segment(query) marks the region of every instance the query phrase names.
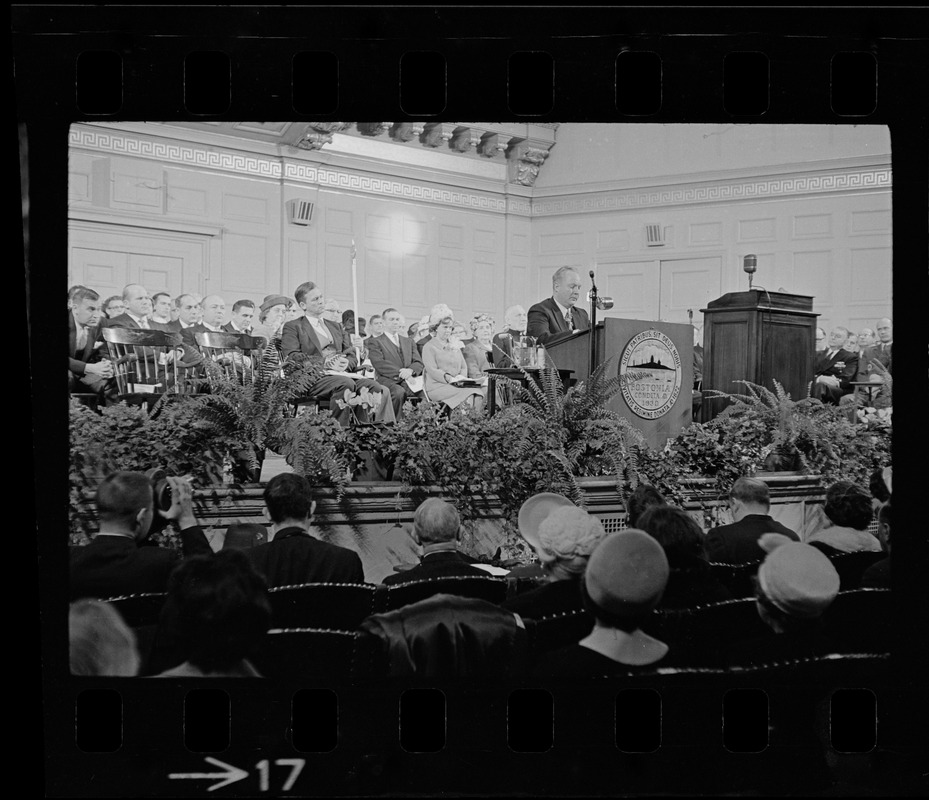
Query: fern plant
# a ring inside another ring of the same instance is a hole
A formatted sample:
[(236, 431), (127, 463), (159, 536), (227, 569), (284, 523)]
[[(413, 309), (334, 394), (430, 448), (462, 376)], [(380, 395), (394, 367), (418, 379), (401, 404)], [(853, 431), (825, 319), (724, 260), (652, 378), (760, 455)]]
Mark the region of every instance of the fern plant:
[(579, 505), (583, 505), (583, 496), (577, 481), (577, 476), (611, 474), (623, 496), (636, 486), (639, 480), (637, 448), (644, 443), (644, 437), (630, 422), (608, 407), (608, 403), (626, 384), (640, 377), (635, 373), (607, 377), (611, 359), (598, 366), (587, 381), (582, 381), (565, 391), (558, 371), (549, 365), (541, 369), (539, 382), (525, 369), (518, 367), (525, 378), (525, 383), (505, 378), (499, 381), (512, 392), (516, 401), (523, 403), (528, 414), (542, 423), (541, 432), (534, 426), (526, 426), (516, 452), (516, 458), (527, 458), (539, 450), (550, 459), (565, 483), (568, 498)]
[(289, 404), (293, 399), (304, 396), (324, 373), (321, 363), (306, 361), (289, 361), (284, 363), (281, 370), (259, 370), (253, 383), (245, 383), (229, 379), (218, 365), (205, 361), (204, 366), (210, 382), (211, 393), (206, 395), (202, 415), (205, 420), (238, 432), (252, 444), (249, 456), (250, 467), (258, 466), (256, 453), (269, 449), (284, 456), (294, 438), (296, 421), (289, 413)]

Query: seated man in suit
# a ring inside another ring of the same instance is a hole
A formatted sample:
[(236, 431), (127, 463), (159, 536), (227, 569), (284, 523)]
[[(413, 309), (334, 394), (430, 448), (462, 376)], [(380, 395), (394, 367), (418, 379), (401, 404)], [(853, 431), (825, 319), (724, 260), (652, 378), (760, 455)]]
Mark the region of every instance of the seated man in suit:
[(145, 545), (145, 540), (151, 532), (156, 513), (166, 520), (175, 521), (179, 529), (184, 558), (200, 554), (211, 555), (212, 550), (194, 515), (192, 503), (192, 490), (188, 479), (167, 477), (171, 492), (171, 506), (167, 511), (155, 510), (152, 482), (141, 472), (118, 471), (107, 476), (98, 486), (96, 499), (100, 529), (89, 545), (70, 547), (70, 596), (72, 600), (85, 597), (102, 598), (145, 592), (165, 592), (170, 571), (181, 561), (181, 554), (171, 549)]
[(888, 318), (882, 318), (877, 323), (877, 343), (862, 348), (858, 360), (858, 370), (855, 378), (856, 382), (874, 382), (874, 388), (866, 387), (855, 387), (856, 391), (841, 397), (840, 404), (844, 406), (853, 404), (858, 407), (868, 406), (877, 408), (886, 407), (890, 399), (887, 392), (880, 388), (885, 379), (882, 374), (885, 370), (892, 375), (892, 352), (893, 322)]
[(837, 326), (831, 331), (826, 349), (814, 362), (814, 380), (811, 392), (812, 397), (820, 399), (825, 403), (838, 404), (841, 397), (851, 391), (850, 384), (857, 372), (859, 360), (858, 354), (847, 351), (843, 347), (849, 336), (848, 328)]
[(508, 330), (495, 334), (492, 340), (495, 366), (505, 368), (512, 366), (512, 347), (514, 341), (525, 335), (528, 319), (525, 309), (520, 305), (513, 305), (505, 311), (505, 322)]
[(729, 493), (729, 503), (732, 510), (733, 523), (717, 527), (709, 531), (704, 542), (704, 551), (709, 562), (731, 564), (751, 563), (760, 560), (766, 554), (757, 542), (764, 533), (773, 532), (780, 533), (794, 541), (800, 541), (796, 533), (769, 516), (770, 504), (770, 494), (766, 483), (754, 478), (742, 477), (735, 481)]
[(152, 313), (149, 319), (150, 325), (160, 330), (166, 330), (166, 326), (171, 322), (171, 306), (173, 305), (170, 293), (162, 291), (157, 293), (151, 297), (152, 307)]
[[(358, 353), (352, 343), (350, 334), (342, 328), (340, 324), (324, 318), (325, 306), (322, 290), (315, 283), (307, 281), (294, 291), (298, 304), (304, 313), (302, 317), (286, 322), (283, 327), (281, 347), (285, 360), (299, 353), (325, 366), (327, 370), (344, 373), (354, 371), (359, 365)], [(375, 420), (389, 422), (395, 420), (390, 393), (386, 387), (374, 380), (361, 377), (355, 378), (345, 375), (327, 374), (321, 378), (310, 388), (309, 395), (313, 397), (341, 399), (346, 389), (353, 391), (365, 387), (373, 393), (381, 393), (381, 401), (374, 413)], [(348, 426), (351, 413), (349, 407), (338, 412), (334, 401), (332, 411), (343, 425)]]
[(241, 333), (250, 334), (252, 329), (253, 324), (256, 311), (255, 303), (247, 299), (235, 301), (233, 306), (231, 320), (222, 327), (224, 331), (234, 333)]
[(589, 318), (587, 312), (576, 306), (581, 290), (581, 278), (576, 269), (569, 267), (561, 267), (553, 274), (553, 296), (534, 305), (529, 309), (527, 334), (535, 338), (538, 344), (549, 345), (559, 342), (578, 332), (589, 329)]
[(370, 359), (375, 369), (377, 380), (389, 388), (395, 416), (400, 417), (405, 399), (412, 396), (422, 397), (422, 388), (414, 392), (406, 381), (423, 374), (423, 364), (418, 349), (411, 339), (400, 334), (403, 320), (400, 312), (393, 308), (387, 308), (381, 316), (385, 327), (384, 333), (366, 340)]
[(284, 473), (275, 476), (267, 483), (263, 497), (272, 524), (270, 541), (244, 550), (256, 570), (264, 576), (270, 587), (311, 583), (364, 583), (364, 572), (359, 555), (353, 550), (320, 541), (309, 533), (316, 504), (312, 497), (312, 487), (305, 477), (292, 473)]
[(102, 397), (113, 391), (113, 365), (106, 356), (106, 351), (103, 341), (99, 338), (100, 300), (99, 295), (91, 289), (80, 287), (73, 291), (73, 295), (69, 300), (70, 309), (69, 318), (69, 391), (80, 393), (96, 393)]
[(461, 525), (459, 513), (453, 505), (436, 498), (430, 498), (423, 502), (414, 513), (413, 536), (424, 548), (419, 566), (386, 577), (382, 583), (386, 585), (394, 585), (413, 581), (454, 576), (486, 576), (487, 572), (472, 565), (474, 560), (458, 551)]

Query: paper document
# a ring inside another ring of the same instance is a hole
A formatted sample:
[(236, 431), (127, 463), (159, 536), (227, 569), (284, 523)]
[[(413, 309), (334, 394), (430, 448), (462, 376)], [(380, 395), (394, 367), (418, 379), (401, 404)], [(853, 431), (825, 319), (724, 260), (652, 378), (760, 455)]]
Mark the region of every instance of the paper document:
[(488, 564), (480, 563), (474, 563), (470, 565), (485, 571), (494, 576), (504, 576), (509, 574), (509, 570)]
[(424, 379), (422, 375), (417, 376), (413, 376), (405, 380), (404, 382), (411, 392), (419, 392), (423, 390), (424, 386)]

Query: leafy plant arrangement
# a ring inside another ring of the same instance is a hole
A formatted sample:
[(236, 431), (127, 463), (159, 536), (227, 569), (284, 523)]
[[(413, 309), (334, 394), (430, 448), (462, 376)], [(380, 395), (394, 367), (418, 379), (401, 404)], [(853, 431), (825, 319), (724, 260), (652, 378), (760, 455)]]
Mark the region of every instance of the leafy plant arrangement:
[(250, 468), (258, 467), (258, 454), (263, 454), (265, 449), (284, 455), (293, 441), (296, 422), (289, 412), (289, 403), (295, 398), (305, 396), (313, 385), (324, 373), (321, 363), (308, 360), (291, 360), (283, 363), (281, 371), (259, 370), (253, 383), (229, 379), (220, 367), (209, 361), (203, 363), (210, 379), (211, 393), (203, 396), (202, 419), (227, 429), (236, 431), (249, 443), (244, 449)]
[(369, 388), (365, 386), (355, 393), (349, 389), (345, 390), (341, 399), (335, 399), (334, 401), (339, 409), (351, 409), (355, 422), (367, 422), (371, 420), (375, 411), (383, 400), (381, 392), (371, 392)]
[(622, 495), (636, 487), (639, 480), (638, 463), (638, 449), (644, 440), (640, 432), (624, 418), (609, 408), (607, 403), (622, 389), (623, 383), (635, 381), (638, 376), (632, 372), (622, 376), (606, 377), (612, 359), (600, 365), (587, 379), (564, 391), (561, 379), (556, 369), (546, 366), (540, 370), (540, 386), (526, 370), (518, 367), (526, 379), (525, 384), (506, 378), (500, 380), (533, 418), (541, 422), (541, 430), (526, 425), (515, 452), (516, 459), (525, 459), (538, 450), (550, 458), (561, 472), (567, 495), (574, 503), (582, 504), (582, 493), (575, 478), (587, 475), (612, 475)]
[(105, 475), (118, 470), (145, 471), (154, 467), (162, 467), (171, 475), (191, 475), (196, 487), (216, 486), (224, 482), (224, 468), (249, 444), (240, 432), (212, 422), (203, 416), (204, 396), (164, 396), (155, 405), (150, 413), (143, 407), (120, 404), (104, 408), (98, 413), (72, 400), (69, 413), (70, 431), (69, 456), (71, 543), (84, 543), (90, 533), (96, 530), (96, 518), (90, 504), (98, 483)]

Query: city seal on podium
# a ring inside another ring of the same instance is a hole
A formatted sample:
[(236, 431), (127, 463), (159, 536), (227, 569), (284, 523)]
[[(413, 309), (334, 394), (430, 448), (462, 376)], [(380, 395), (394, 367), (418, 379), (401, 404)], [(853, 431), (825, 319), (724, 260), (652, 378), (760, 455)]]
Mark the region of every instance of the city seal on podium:
[(622, 384), (622, 395), (629, 409), (637, 416), (647, 419), (657, 419), (670, 411), (678, 397), (682, 381), (682, 370), (680, 354), (672, 340), (666, 334), (654, 329), (649, 329), (639, 333), (628, 342), (622, 353), (618, 371)]

